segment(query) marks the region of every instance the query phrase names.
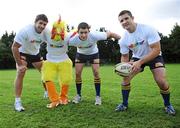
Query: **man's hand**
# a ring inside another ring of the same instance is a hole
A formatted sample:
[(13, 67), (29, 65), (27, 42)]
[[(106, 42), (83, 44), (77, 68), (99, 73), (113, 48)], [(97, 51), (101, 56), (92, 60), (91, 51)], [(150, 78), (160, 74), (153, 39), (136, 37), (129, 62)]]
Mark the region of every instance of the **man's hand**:
[(24, 65), (17, 65), (17, 68), (19, 72), (25, 72), (27, 69), (28, 68)]
[(141, 69), (141, 65), (142, 65), (140, 61), (134, 61), (136, 62), (131, 62), (133, 66), (132, 68), (133, 72), (136, 72), (140, 70)]

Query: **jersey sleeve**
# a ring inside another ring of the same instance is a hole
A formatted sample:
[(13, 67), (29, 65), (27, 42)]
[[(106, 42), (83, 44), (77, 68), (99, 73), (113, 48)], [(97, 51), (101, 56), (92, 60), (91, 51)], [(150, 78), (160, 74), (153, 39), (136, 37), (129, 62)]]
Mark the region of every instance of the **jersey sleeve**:
[(90, 32), (90, 35), (94, 41), (105, 40), (107, 39), (107, 33), (105, 32), (93, 31), (94, 32)]
[(151, 27), (149, 27), (147, 33), (147, 40), (149, 45), (150, 45), (159, 41), (160, 41), (161, 38), (160, 37), (156, 29), (155, 29)]
[(67, 44), (67, 45), (72, 46), (78, 46), (79, 42), (79, 38), (77, 32), (72, 32), (74, 33), (69, 33), (66, 38), (65, 41)]
[(17, 43), (22, 45), (24, 41), (25, 42), (26, 41), (28, 37), (26, 36), (28, 36), (26, 32), (27, 31), (21, 30), (16, 34), (16, 35), (14, 39), (15, 43), (16, 41)]
[(118, 42), (118, 43), (120, 47), (120, 53), (123, 54), (128, 54), (129, 53), (129, 49), (127, 45), (126, 44), (127, 40), (124, 35)]

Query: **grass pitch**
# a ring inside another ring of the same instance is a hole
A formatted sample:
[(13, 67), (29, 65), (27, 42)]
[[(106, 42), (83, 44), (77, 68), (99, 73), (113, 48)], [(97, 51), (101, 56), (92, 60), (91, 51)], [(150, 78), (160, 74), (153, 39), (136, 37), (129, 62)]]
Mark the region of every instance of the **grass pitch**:
[[(113, 70), (114, 66), (101, 66), (100, 70), (102, 85), (101, 91), (102, 101), (103, 101), (101, 106), (94, 106), (95, 92), (93, 82), (93, 77), (91, 67), (85, 67), (83, 73), (83, 80), (82, 95), (83, 101), (79, 104), (73, 104), (71, 103), (65, 106), (60, 106), (57, 108), (50, 110), (46, 108), (46, 104), (50, 103), (48, 99), (43, 99), (43, 93), (44, 91), (40, 79), (40, 75), (37, 71), (33, 69), (29, 69), (26, 74), (24, 81), (24, 85), (23, 89), (22, 98), (23, 104), (27, 111), (21, 112), (15, 112), (13, 107), (14, 101), (14, 91), (13, 82), (16, 74), (16, 70), (0, 70), (0, 128), (72, 128), (119, 128), (180, 128), (180, 68), (180, 64), (167, 64), (166, 67), (168, 80), (170, 84), (171, 88), (171, 102), (176, 110), (177, 113), (176, 116), (169, 116), (164, 113), (163, 106), (163, 102), (157, 86), (153, 79), (152, 75), (148, 68), (145, 69), (145, 71), (134, 78), (131, 85), (132, 85), (131, 91), (129, 99), (129, 107), (128, 111), (124, 112), (115, 112), (114, 110), (117, 104), (122, 101), (121, 94), (121, 87), (120, 89), (121, 78), (115, 74)], [(74, 79), (70, 87), (69, 95), (69, 99), (72, 99), (76, 95)], [(58, 90), (60, 85), (57, 85)]]

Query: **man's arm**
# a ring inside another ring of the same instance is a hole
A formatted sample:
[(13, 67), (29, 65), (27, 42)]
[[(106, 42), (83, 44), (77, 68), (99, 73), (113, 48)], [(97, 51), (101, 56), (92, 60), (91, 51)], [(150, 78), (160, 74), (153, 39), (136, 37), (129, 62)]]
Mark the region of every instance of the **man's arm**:
[(106, 32), (107, 34), (107, 38), (116, 38), (114, 39), (118, 40), (122, 37), (121, 36), (115, 33), (111, 32)]
[(129, 62), (129, 53), (127, 54), (121, 54), (121, 62)]
[(15, 60), (18, 66), (22, 65), (22, 63), (19, 51), (18, 49), (22, 46), (20, 44), (14, 41), (12, 46), (11, 49)]
[(141, 65), (148, 62), (152, 60), (160, 54), (161, 50), (160, 42), (159, 41), (150, 45), (151, 50), (150, 53), (145, 56), (139, 60), (133, 63), (133, 70), (137, 70), (140, 69)]
[(160, 54), (161, 50), (160, 42), (159, 41), (150, 45), (151, 51), (150, 53), (145, 56), (141, 59), (140, 58), (140, 63), (143, 64), (152, 60)]
[(26, 61), (22, 61), (21, 58), (20, 54), (18, 49), (22, 46), (18, 43), (16, 42), (14, 42), (11, 48), (12, 50), (13, 55), (16, 62), (16, 64), (18, 71), (23, 72), (25, 72), (27, 68), (27, 66), (25, 65), (27, 65)]

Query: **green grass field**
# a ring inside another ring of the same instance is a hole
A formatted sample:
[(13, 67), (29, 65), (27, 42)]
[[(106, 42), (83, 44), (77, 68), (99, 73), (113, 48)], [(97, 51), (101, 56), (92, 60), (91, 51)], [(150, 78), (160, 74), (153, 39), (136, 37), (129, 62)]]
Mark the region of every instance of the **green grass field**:
[[(24, 81), (24, 85), (22, 97), (23, 104), (26, 109), (26, 111), (20, 113), (15, 111), (13, 106), (14, 102), (14, 91), (13, 82), (16, 74), (16, 70), (1, 70), (0, 73), (0, 128), (70, 128), (139, 128), (180, 128), (180, 64), (167, 64), (166, 67), (168, 80), (171, 86), (171, 102), (176, 110), (177, 113), (176, 116), (170, 116), (165, 114), (163, 108), (163, 102), (158, 88), (153, 80), (152, 75), (148, 68), (142, 73), (135, 77), (132, 83), (132, 90), (130, 96), (129, 103), (129, 107), (128, 111), (124, 112), (115, 112), (114, 110), (117, 104), (121, 102), (121, 91), (120, 89), (121, 77), (117, 76), (113, 71), (113, 66), (101, 66), (100, 70), (101, 74), (102, 87), (101, 92), (103, 103), (101, 106), (94, 106), (95, 92), (93, 82), (92, 72), (90, 67), (85, 67), (83, 73), (83, 86), (82, 91), (83, 101), (79, 104), (73, 104), (71, 103), (65, 106), (60, 106), (57, 108), (49, 110), (45, 106), (50, 102), (46, 99), (43, 99), (43, 93), (44, 91), (40, 81), (40, 75), (37, 70), (32, 69), (28, 70), (25, 77)], [(70, 88), (69, 95), (70, 100), (76, 95), (74, 79)]]

